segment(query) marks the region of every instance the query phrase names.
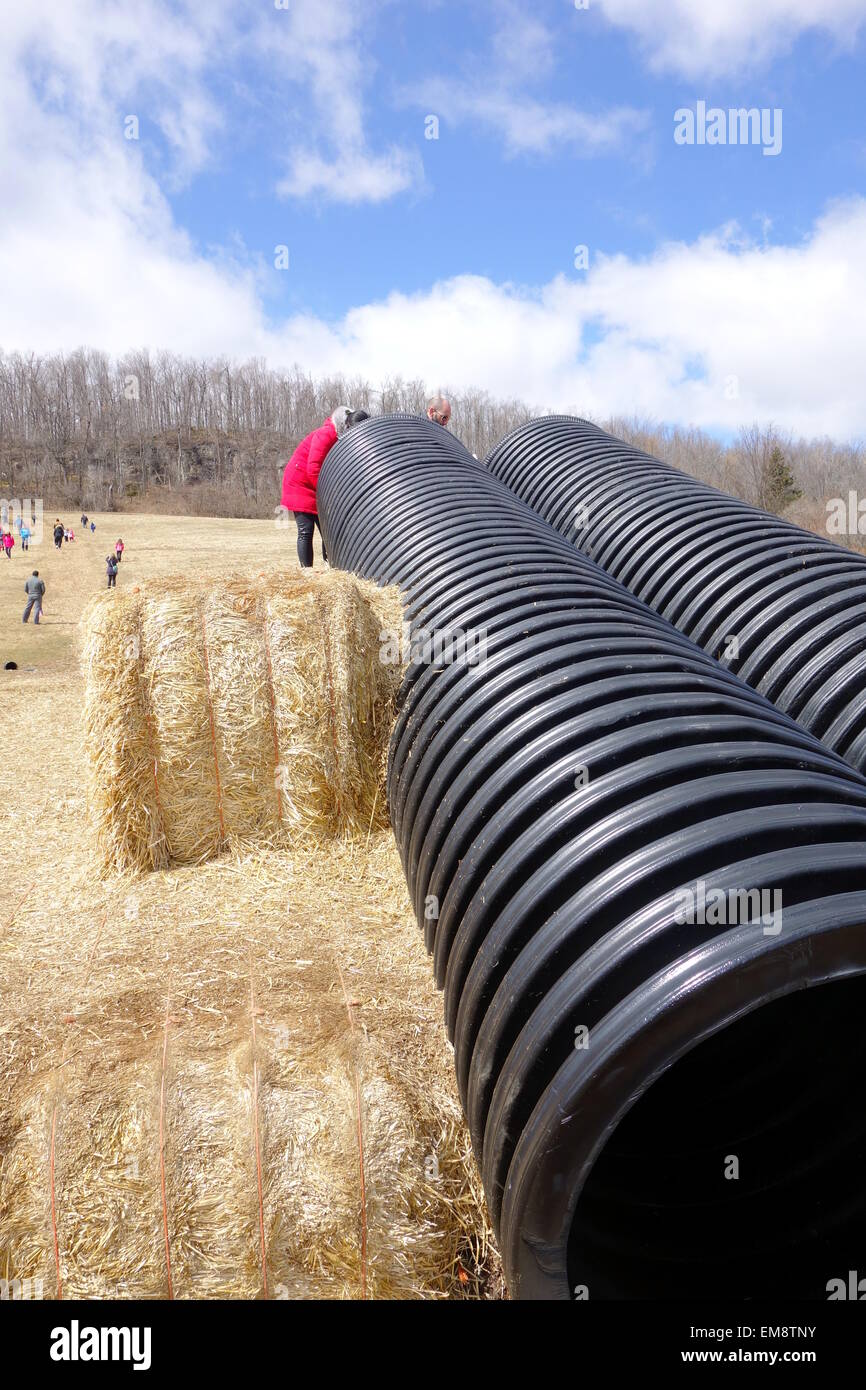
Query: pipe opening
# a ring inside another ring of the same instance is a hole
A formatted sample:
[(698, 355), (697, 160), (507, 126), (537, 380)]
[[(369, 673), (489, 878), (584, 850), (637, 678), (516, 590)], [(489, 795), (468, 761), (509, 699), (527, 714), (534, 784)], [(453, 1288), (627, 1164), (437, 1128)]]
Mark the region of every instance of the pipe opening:
[(587, 1285), (590, 1299), (827, 1299), (829, 1280), (866, 1276), (866, 1132), (866, 1036), (861, 1026), (866, 1000), (866, 975), (794, 992), (760, 1007), (696, 1047), (660, 1077), (622, 1119), (596, 1161), (577, 1203), (568, 1248), (569, 1286)]

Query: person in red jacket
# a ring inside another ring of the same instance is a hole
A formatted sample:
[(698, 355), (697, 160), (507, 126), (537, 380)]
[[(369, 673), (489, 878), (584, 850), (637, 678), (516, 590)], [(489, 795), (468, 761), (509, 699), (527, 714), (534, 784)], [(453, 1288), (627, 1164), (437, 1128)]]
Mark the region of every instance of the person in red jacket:
[[(313, 532), (317, 525), (321, 534), (316, 501), (316, 489), (318, 476), (325, 458), (337, 440), (353, 424), (366, 417), (365, 411), (352, 411), (348, 406), (339, 406), (330, 418), (300, 442), (286, 465), (283, 476), (281, 502), (282, 507), (293, 512), (298, 528), (297, 545), (298, 557), (302, 567), (313, 567)], [(323, 559), (328, 562), (323, 541)]]

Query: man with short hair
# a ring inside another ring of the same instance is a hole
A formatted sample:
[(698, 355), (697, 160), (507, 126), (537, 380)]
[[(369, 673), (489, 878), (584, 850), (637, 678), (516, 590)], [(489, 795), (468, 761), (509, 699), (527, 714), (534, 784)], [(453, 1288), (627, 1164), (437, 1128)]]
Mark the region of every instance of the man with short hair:
[(34, 625), (39, 625), (42, 609), (42, 599), (46, 587), (44, 581), (40, 579), (38, 570), (34, 570), (25, 583), (25, 591), (27, 595), (27, 602), (23, 616), (23, 623), (27, 623), (33, 610)]
[(427, 402), (427, 418), (444, 427), (448, 427), (451, 417), (451, 408), (450, 403), (444, 395), (436, 394)]

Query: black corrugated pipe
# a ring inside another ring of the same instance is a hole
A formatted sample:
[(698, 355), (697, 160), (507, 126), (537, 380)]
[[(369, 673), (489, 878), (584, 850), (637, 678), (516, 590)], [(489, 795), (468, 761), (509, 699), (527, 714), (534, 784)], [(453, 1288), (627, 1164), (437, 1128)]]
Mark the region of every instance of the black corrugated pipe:
[(485, 460), (490, 471), (547, 521), (635, 594), (862, 772), (866, 771), (866, 558), (700, 482), (584, 420), (566, 415), (531, 420), (507, 435)]
[(331, 450), (319, 478), (320, 514), (332, 563), (405, 590), (415, 643), (439, 643), (438, 665), (422, 650), (404, 680), (389, 762), (389, 807), (415, 910), (433, 955), (462, 1096), (514, 1297), (826, 1296), (826, 1282), (856, 1267), (866, 1235), (864, 1196), (866, 1045), (861, 1023), (866, 995), (866, 780), (572, 548), (436, 424), (393, 415), (357, 425)]

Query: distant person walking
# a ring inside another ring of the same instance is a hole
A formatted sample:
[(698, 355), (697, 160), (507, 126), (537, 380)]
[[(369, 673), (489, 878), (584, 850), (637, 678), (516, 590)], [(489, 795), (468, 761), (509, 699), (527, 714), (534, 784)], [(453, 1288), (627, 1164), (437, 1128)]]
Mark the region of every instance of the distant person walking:
[(80, 518), (80, 522), (82, 529), (86, 530), (88, 522), (88, 517), (86, 513), (82, 513)]
[(56, 549), (60, 550), (62, 547), (64, 536), (64, 528), (62, 522), (58, 519), (56, 519), (53, 530), (53, 537)]
[(74, 542), (75, 539), (74, 530), (71, 526), (68, 533), (68, 538), (69, 542)]
[(95, 522), (91, 521), (90, 524), (90, 530), (91, 534), (95, 533)]
[(116, 587), (116, 581), (118, 566), (116, 559), (114, 555), (106, 555), (107, 575), (107, 587), (111, 589)]
[(40, 579), (38, 570), (34, 570), (32, 574), (25, 583), (25, 592), (27, 596), (27, 601), (22, 620), (26, 625), (32, 612), (35, 626), (39, 624), (42, 613), (42, 601), (45, 591), (45, 582)]
[[(321, 532), (316, 501), (316, 490), (319, 473), (327, 454), (340, 437), (353, 425), (368, 417), (365, 411), (352, 411), (348, 406), (339, 406), (329, 419), (300, 442), (288, 461), (283, 474), (281, 506), (293, 512), (297, 525), (297, 552), (301, 567), (308, 568), (313, 566), (313, 537), (315, 526)], [(323, 540), (323, 560), (328, 563)]]
[(20, 535), (23, 551), (28, 551), (31, 534), (31, 530), (26, 524), (22, 524)]
[(123, 541), (119, 538), (115, 545), (115, 554), (118, 566), (120, 564), (125, 547)]
[(3, 534), (1, 544), (7, 559), (11, 559), (11, 552), (15, 542), (11, 531), (6, 530)]

